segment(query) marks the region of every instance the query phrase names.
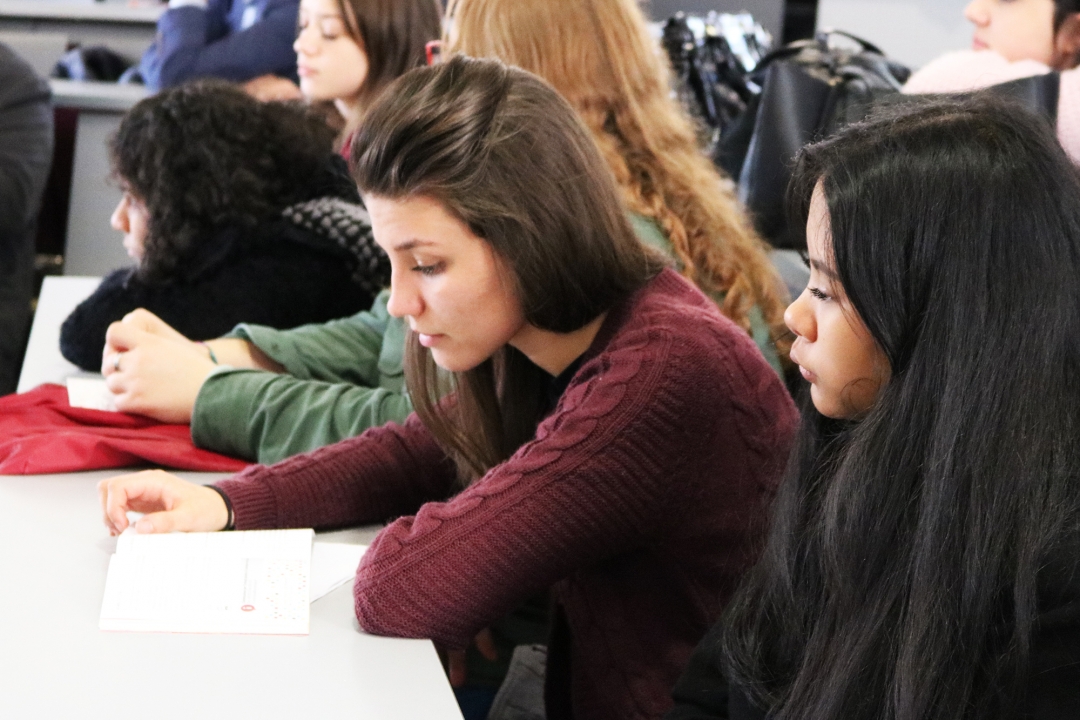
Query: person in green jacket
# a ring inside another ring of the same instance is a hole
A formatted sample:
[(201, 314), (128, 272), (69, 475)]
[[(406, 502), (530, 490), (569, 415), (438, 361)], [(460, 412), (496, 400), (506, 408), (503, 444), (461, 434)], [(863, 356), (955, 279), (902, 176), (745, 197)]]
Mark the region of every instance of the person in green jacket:
[[(716, 300), (723, 313), (750, 334), (779, 373), (790, 340), (781, 320), (787, 293), (731, 189), (696, 146), (692, 123), (669, 93), (670, 75), (648, 34), (644, 18), (633, 0), (461, 0), (454, 4), (454, 31), (445, 49), (477, 57), (493, 56), (538, 74), (553, 85), (578, 110), (613, 171), (641, 241), (665, 251), (680, 272)], [(148, 313), (137, 312), (110, 330), (102, 366), (120, 409), (175, 422), (191, 422), (193, 439), (198, 446), (261, 462), (272, 462), (363, 432), (366, 428), (405, 418), (411, 409), (404, 391), (401, 354), (406, 325), (386, 314), (384, 296), (370, 311), (343, 320), (281, 332), (254, 326), (239, 326), (229, 337), (194, 346)], [(544, 58), (579, 56), (581, 63), (545, 62)]]
[[(666, 252), (680, 272), (714, 298), (725, 315), (751, 335), (779, 373), (789, 343), (782, 317), (787, 298), (782, 283), (727, 180), (720, 176), (696, 144), (692, 122), (670, 94), (670, 73), (634, 0), (456, 0), (446, 52), (498, 58), (542, 76), (577, 109), (612, 170), (640, 240)], [(358, 434), (369, 427), (403, 419), (410, 412), (401, 361), (406, 324), (387, 315), (385, 296), (380, 296), (371, 311), (330, 323), (281, 332), (241, 325), (231, 335), (200, 346), (183, 338), (148, 313), (136, 312), (110, 329), (102, 367), (120, 409), (175, 422), (191, 422), (193, 438), (198, 446), (268, 463)], [(514, 646), (544, 641), (543, 598), (532, 608), (520, 608), (490, 629), (490, 654), (475, 648), (447, 660), (457, 689), (498, 687)]]
[[(227, 336), (205, 343), (191, 342), (146, 310), (136, 311), (109, 329), (104, 371), (119, 408), (172, 422), (190, 422), (193, 442), (199, 447), (266, 464), (321, 447), (392, 421), (402, 422), (413, 409), (404, 387), (403, 352), (407, 322), (386, 312), (387, 291), (381, 292), (370, 309), (342, 319), (285, 330), (242, 323)], [(631, 214), (632, 225), (642, 241), (671, 255), (670, 245), (653, 222)], [(752, 335), (768, 361), (779, 371), (779, 360), (761, 315), (757, 312)]]

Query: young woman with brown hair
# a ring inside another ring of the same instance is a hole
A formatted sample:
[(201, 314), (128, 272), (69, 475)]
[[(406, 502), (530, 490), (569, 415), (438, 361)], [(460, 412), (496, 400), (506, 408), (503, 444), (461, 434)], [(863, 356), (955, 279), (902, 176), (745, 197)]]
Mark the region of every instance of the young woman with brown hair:
[[(390, 313), (408, 320), (409, 392), (420, 411), (405, 420), (270, 467), (257, 466), (207, 489), (154, 470), (104, 481), (100, 488), (108, 526), (114, 534), (128, 527), (127, 510), (146, 512), (135, 529), (156, 532), (268, 527), (338, 527), (398, 516), (371, 545), (359, 568), (354, 589), (358, 622), (372, 633), (433, 639), (447, 648), (463, 648), (484, 628), (538, 592), (551, 588), (554, 618), (548, 657), (547, 713), (550, 718), (657, 718), (671, 705), (669, 691), (695, 645), (759, 550), (764, 509), (789, 446), (796, 416), (787, 392), (747, 335), (636, 238), (605, 162), (572, 108), (539, 78), (493, 61), (456, 58), (443, 66), (409, 73), (383, 95), (354, 140), (355, 175), (370, 208), (376, 238), (392, 258)], [(427, 371), (433, 362), (447, 372), (452, 394)]]
[(245, 85), (248, 92), (263, 100), (283, 100), (304, 98), (313, 102), (332, 103), (345, 122), (339, 141), (344, 144), (359, 126), (365, 111), (386, 86), (409, 69), (426, 64), (426, 43), (438, 38), (441, 32), (441, 6), (439, 0), (301, 0), (299, 7), (297, 39), (292, 46), (297, 53), (298, 87), (287, 79), (271, 76), (256, 79)]
[(753, 336), (774, 365), (778, 366), (776, 351), (784, 358), (790, 343), (782, 318), (786, 300), (765, 248), (736, 199), (730, 182), (724, 180), (699, 148), (690, 118), (671, 95), (670, 71), (650, 35), (636, 0), (453, 0), (447, 9), (451, 24), (446, 50), (476, 57), (494, 57), (543, 77), (575, 108), (591, 132), (616, 180), (627, 208), (653, 224), (651, 236), (678, 260), (680, 272), (719, 302), (722, 312)]

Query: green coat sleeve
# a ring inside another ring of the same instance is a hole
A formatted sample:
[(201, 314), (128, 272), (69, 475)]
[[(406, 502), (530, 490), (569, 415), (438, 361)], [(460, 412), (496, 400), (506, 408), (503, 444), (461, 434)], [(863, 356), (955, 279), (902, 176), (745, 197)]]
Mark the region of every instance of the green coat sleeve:
[(339, 320), (281, 331), (254, 325), (239, 325), (230, 336), (247, 339), (286, 369), (286, 374), (223, 367), (208, 378), (199, 392), (193, 412), (191, 431), (196, 446), (268, 464), (360, 434), (370, 427), (403, 420), (413, 409), (405, 391), (402, 359), (406, 327), (403, 321), (390, 317), (386, 311), (387, 292), (377, 298), (372, 310)]

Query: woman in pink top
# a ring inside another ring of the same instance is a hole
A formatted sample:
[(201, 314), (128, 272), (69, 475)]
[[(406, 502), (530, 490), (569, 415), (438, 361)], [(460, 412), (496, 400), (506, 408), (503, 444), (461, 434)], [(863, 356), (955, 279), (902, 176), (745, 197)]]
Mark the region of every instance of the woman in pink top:
[(1057, 71), (1061, 72), (1057, 117), (1058, 138), (1073, 161), (1080, 164), (1080, 70), (1075, 69), (1080, 61), (1080, 0), (972, 0), (965, 10), (965, 17), (976, 26), (971, 50), (949, 53), (933, 61), (912, 75), (903, 92), (914, 94), (966, 92), (1017, 79)]
[(431, 638), (446, 648), (463, 649), (484, 627), (548, 587), (554, 602), (548, 657), (546, 708), (548, 718), (657, 719), (672, 705), (670, 691), (693, 650), (759, 552), (766, 510), (789, 448), (797, 416), (785, 389), (746, 333), (720, 314), (715, 304), (636, 239), (609, 171), (588, 131), (567, 102), (539, 78), (495, 61), (457, 57), (445, 65), (409, 72), (372, 108), (353, 145), (354, 175), (368, 202), (374, 234), (393, 262), (389, 313), (409, 320), (405, 370), (416, 413), (405, 420), (270, 467), (256, 466), (211, 488), (192, 485), (157, 470), (110, 479), (99, 486), (107, 525), (114, 534), (128, 527), (127, 510), (148, 513), (134, 525), (139, 533), (285, 527), (333, 528), (394, 518), (364, 555), (353, 588), (360, 627), (377, 634)]

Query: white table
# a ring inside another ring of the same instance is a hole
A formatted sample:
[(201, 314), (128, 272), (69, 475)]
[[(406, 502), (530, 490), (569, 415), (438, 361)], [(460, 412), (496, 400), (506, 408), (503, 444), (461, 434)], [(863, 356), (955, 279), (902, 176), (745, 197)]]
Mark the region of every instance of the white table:
[(42, 34), (63, 36), (67, 42), (85, 46), (104, 45), (136, 61), (155, 38), (157, 20), (166, 8), (162, 5), (146, 1), (133, 6), (128, 0), (108, 0), (102, 3), (90, 0), (0, 0), (0, 31), (25, 35)]
[(91, 294), (101, 281), (98, 277), (67, 277), (49, 276), (44, 279), (35, 314), (17, 390), (20, 394), (46, 382), (62, 384), (70, 376), (91, 376), (64, 359), (59, 350), (60, 327), (63, 321), (79, 303)]
[[(101, 632), (97, 625), (108, 562), (115, 545), (103, 526), (94, 484), (115, 471), (46, 476), (0, 477), (0, 579), (0, 717), (14, 719), (103, 719), (138, 716), (167, 720), (350, 718), (369, 720), (461, 720), (461, 715), (431, 642), (382, 638), (361, 633), (354, 618), (350, 586), (344, 586), (312, 604), (309, 636), (199, 635)], [(355, 530), (322, 539), (361, 542), (366, 538)], [(186, 474), (207, 483), (220, 475)]]
[[(108, 633), (97, 630), (108, 560), (116, 545), (103, 526), (95, 485), (117, 470), (44, 476), (0, 476), (0, 718), (71, 718), (108, 720), (133, 714), (168, 720), (258, 718), (262, 720), (351, 717), (367, 720), (462, 720), (460, 712), (431, 641), (373, 637), (360, 631), (355, 619), (350, 584), (313, 603), (308, 637), (131, 633)], [(59, 323), (100, 283), (98, 278), (47, 277), (43, 286), (19, 386), (21, 392), (43, 382), (61, 382), (79, 371), (58, 354)], [(378, 527), (319, 534), (322, 540), (368, 544)], [(178, 473), (183, 477), (206, 484), (224, 474)]]

